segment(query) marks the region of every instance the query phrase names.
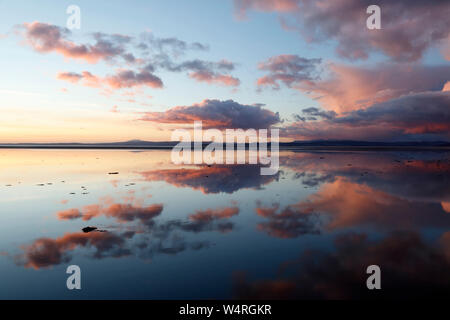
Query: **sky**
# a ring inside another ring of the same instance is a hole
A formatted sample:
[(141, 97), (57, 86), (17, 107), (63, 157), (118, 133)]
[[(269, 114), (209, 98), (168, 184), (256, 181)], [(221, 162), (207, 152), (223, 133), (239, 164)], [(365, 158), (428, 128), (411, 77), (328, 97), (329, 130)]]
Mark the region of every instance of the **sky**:
[[(279, 129), (282, 140), (345, 139), (379, 141), (395, 141), (450, 140), (450, 5), (444, 0), (422, 1), (374, 1), (344, 0), (328, 1), (294, 0), (90, 1), (19, 1), (0, 1), (2, 16), (0, 20), (0, 97), (0, 143), (41, 142), (108, 142), (132, 140), (168, 141), (174, 128), (191, 128), (194, 121), (202, 120), (204, 128)], [(373, 3), (381, 8), (381, 29), (367, 29), (367, 9)], [(67, 10), (71, 4), (80, 7), (80, 29), (67, 29)]]

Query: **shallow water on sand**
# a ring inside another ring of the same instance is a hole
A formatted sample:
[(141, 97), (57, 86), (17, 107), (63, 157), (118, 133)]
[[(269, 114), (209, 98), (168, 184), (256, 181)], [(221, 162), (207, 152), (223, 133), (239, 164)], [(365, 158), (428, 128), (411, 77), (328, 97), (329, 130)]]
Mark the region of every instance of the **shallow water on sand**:
[[(0, 155), (0, 298), (60, 298), (64, 299), (89, 298), (205, 299), (222, 298), (352, 298), (371, 297), (450, 296), (450, 152), (280, 152), (280, 172), (272, 176), (260, 176), (260, 165), (173, 165), (170, 160), (170, 151), (78, 150), (3, 150)], [(366, 289), (366, 267), (373, 264), (381, 267), (383, 289), (375, 293)], [(66, 289), (66, 267), (74, 264), (80, 266), (82, 273), (82, 290)], [(88, 226), (99, 228), (89, 233), (81, 230)]]

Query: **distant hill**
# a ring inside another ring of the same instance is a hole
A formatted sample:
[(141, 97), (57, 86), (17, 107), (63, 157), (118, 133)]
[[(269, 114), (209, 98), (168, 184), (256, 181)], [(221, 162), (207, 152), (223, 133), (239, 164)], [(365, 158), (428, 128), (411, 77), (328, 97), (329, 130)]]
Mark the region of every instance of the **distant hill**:
[[(418, 141), (396, 142), (378, 142), (368, 141), (346, 140), (312, 140), (306, 141), (279, 142), (280, 149), (316, 149), (337, 148), (342, 149), (351, 148), (349, 149), (359, 148), (363, 149), (366, 148), (371, 149), (390, 148), (450, 148), (450, 142), (440, 141)], [(176, 141), (163, 141), (159, 142), (136, 140), (129, 140), (131, 141), (103, 143), (20, 143), (0, 144), (0, 148), (14, 148), (59, 149), (170, 149), (179, 143)], [(210, 142), (203, 142), (203, 147), (210, 144)]]

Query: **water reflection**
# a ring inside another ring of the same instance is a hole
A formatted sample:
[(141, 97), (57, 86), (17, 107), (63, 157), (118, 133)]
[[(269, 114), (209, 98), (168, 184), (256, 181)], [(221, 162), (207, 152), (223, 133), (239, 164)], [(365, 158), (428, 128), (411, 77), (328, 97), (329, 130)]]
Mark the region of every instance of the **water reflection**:
[[(245, 273), (236, 273), (234, 279), (234, 290), (235, 298), (258, 299), (341, 299), (385, 298), (399, 299), (414, 298), (448, 298), (450, 285), (450, 232), (445, 233), (437, 243), (426, 243), (418, 233), (409, 231), (399, 231), (387, 235), (379, 240), (370, 240), (366, 234), (347, 233), (334, 237), (333, 251), (317, 250), (305, 250), (298, 258), (284, 262), (278, 268), (277, 276), (273, 279), (249, 280)], [(382, 272), (382, 291), (375, 293), (366, 289), (365, 283), (367, 276), (363, 271), (371, 264), (380, 265)]]
[(77, 247), (87, 247), (95, 249), (92, 258), (99, 259), (109, 257), (119, 257), (131, 254), (129, 250), (124, 248), (126, 234), (119, 234), (100, 232), (85, 233), (83, 232), (75, 232), (73, 233), (68, 233), (63, 236), (54, 239), (48, 238), (40, 238), (31, 243), (22, 246), (24, 253), (15, 257), (18, 264), (30, 268), (38, 269), (64, 263), (68, 263), (71, 259), (70, 252), (74, 251)]
[[(157, 253), (174, 254), (190, 249), (198, 250), (210, 246), (209, 241), (196, 241), (188, 242), (178, 232), (184, 232), (199, 233), (207, 231), (214, 231), (225, 233), (232, 231), (235, 224), (228, 219), (240, 213), (238, 207), (231, 207), (201, 210), (189, 215), (187, 220), (170, 220), (162, 222), (153, 220), (163, 211), (163, 206), (159, 204), (142, 207), (135, 207), (129, 204), (114, 203), (106, 207), (99, 204), (88, 205), (81, 209), (70, 209), (58, 212), (57, 215), (60, 220), (69, 220), (80, 219), (87, 221), (103, 215), (109, 218), (114, 218), (119, 225), (108, 227), (112, 230), (101, 230), (96, 227), (85, 227), (82, 232), (67, 233), (63, 236), (54, 239), (48, 238), (39, 238), (32, 243), (21, 246), (24, 252), (15, 257), (17, 264), (37, 269), (70, 262), (71, 258), (71, 253), (79, 247), (86, 247), (94, 250), (91, 256), (96, 259), (111, 257), (117, 258), (132, 255), (149, 258)], [(141, 223), (132, 225), (128, 224), (137, 220)]]
[[(7, 280), (0, 292), (1, 298), (28, 297), (42, 298), (68, 296), (58, 281), (68, 264), (77, 263), (98, 277), (90, 285), (96, 288), (94, 293), (85, 285), (84, 297), (107, 298), (337, 298), (392, 298), (430, 296), (450, 297), (450, 152), (280, 152), (281, 171), (275, 176), (261, 176), (259, 165), (217, 165), (175, 166), (170, 161), (170, 151), (133, 152), (125, 151), (48, 151), (2, 150), (0, 160), (6, 170), (1, 171), (0, 226), (0, 270)], [(382, 271), (382, 291), (375, 293), (366, 289), (366, 266), (378, 264)], [(34, 283), (47, 283), (43, 288), (28, 296), (24, 289), (30, 282), (28, 277), (34, 277)], [(117, 281), (113, 287), (127, 287), (125, 291), (111, 291), (111, 281)], [(113, 278), (102, 280), (98, 275), (105, 272)], [(123, 270), (128, 270), (129, 278), (123, 278)], [(130, 280), (141, 284), (130, 286)], [(119, 172), (112, 177), (108, 172)], [(190, 275), (181, 279), (177, 275)]]
[(140, 173), (146, 181), (164, 181), (176, 187), (188, 187), (195, 190), (199, 190), (206, 194), (213, 193), (233, 193), (242, 189), (259, 189), (263, 186), (279, 178), (279, 172), (274, 175), (260, 175), (261, 165), (256, 165), (247, 164), (245, 165), (204, 165), (191, 168), (181, 168), (161, 170), (144, 171)]

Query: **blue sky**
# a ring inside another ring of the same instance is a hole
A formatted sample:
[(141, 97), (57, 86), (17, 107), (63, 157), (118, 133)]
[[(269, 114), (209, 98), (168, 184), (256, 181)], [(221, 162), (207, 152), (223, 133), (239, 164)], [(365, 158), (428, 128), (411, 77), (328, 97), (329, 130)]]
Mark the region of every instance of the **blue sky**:
[[(279, 113), (281, 124), (285, 126), (295, 119), (291, 115), (301, 113), (301, 109), (313, 107), (337, 111), (341, 115), (338, 108), (319, 102), (324, 93), (317, 89), (317, 84), (305, 86), (299, 82), (292, 85), (281, 85), (279, 90), (258, 87), (255, 81), (267, 74), (267, 70), (258, 70), (258, 64), (281, 55), (292, 55), (307, 59), (322, 58), (322, 63), (316, 67), (322, 71), (321, 80), (330, 73), (329, 64), (335, 64), (358, 68), (376, 68), (381, 63), (391, 63), (390, 54), (376, 48), (370, 54), (368, 59), (349, 60), (335, 52), (341, 38), (324, 34), (324, 40), (308, 42), (299, 32), (285, 30), (279, 20), (286, 16), (296, 21), (302, 18), (296, 11), (284, 12), (273, 6), (276, 0), (263, 0), (269, 5), (260, 9), (258, 2), (247, 9), (247, 18), (239, 19), (235, 13), (235, 1), (210, 1), (206, 0), (180, 1), (38, 1), (0, 1), (0, 9), (3, 14), (0, 23), (2, 49), (0, 53), (0, 65), (3, 75), (0, 79), (0, 90), (5, 100), (0, 106), (0, 113), (4, 116), (0, 138), (2, 142), (75, 140), (84, 141), (114, 141), (133, 138), (144, 139), (167, 139), (168, 133), (153, 123), (143, 123), (138, 120), (141, 113), (150, 112), (164, 112), (176, 106), (191, 106), (206, 99), (224, 101), (231, 99), (242, 105), (264, 104), (264, 109)], [(155, 37), (164, 38), (174, 37), (189, 43), (198, 42), (209, 46), (209, 51), (186, 51), (177, 61), (198, 59), (215, 62), (225, 59), (235, 65), (231, 75), (240, 80), (240, 85), (234, 88), (194, 81), (183, 72), (176, 73), (161, 69), (155, 74), (164, 81), (164, 89), (140, 87), (138, 96), (131, 103), (119, 95), (122, 89), (108, 96), (100, 94), (96, 89), (62, 81), (55, 76), (61, 72), (81, 73), (85, 70), (100, 76), (110, 74), (116, 67), (115, 62), (103, 61), (93, 64), (67, 57), (52, 51), (43, 53), (34, 51), (16, 28), (25, 23), (38, 22), (65, 28), (67, 18), (66, 8), (73, 3), (81, 8), (81, 30), (72, 30), (69, 40), (75, 43), (92, 43), (92, 33), (119, 34), (137, 37), (144, 32), (151, 32)], [(412, 66), (448, 65), (437, 44), (429, 46), (420, 59), (412, 62)], [(308, 87), (317, 90), (315, 99), (311, 98)], [(114, 114), (110, 112), (114, 105), (121, 112)], [(413, 90), (406, 86), (402, 90), (402, 94)], [(361, 18), (365, 19), (366, 13), (361, 11)], [(426, 87), (416, 92), (430, 90)], [(296, 0), (284, 0), (288, 2), (300, 2)], [(386, 88), (378, 88), (385, 93)], [(119, 131), (114, 133), (115, 126)]]

